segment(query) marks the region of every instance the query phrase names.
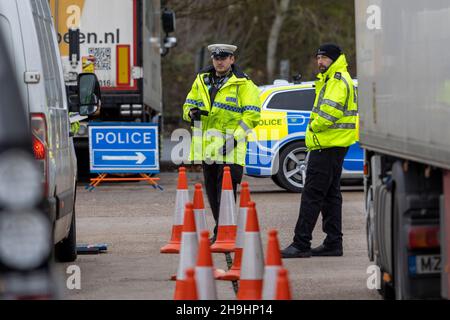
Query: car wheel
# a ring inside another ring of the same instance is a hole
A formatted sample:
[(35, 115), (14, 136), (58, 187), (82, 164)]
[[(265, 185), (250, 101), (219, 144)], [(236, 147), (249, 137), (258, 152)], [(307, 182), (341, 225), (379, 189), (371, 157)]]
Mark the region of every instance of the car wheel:
[(275, 178), (279, 183), (280, 186), (290, 192), (301, 193), (304, 187), (304, 182), (306, 175), (306, 165), (307, 149), (303, 141), (298, 141), (290, 144), (281, 151), (279, 158), (279, 168)]
[(60, 242), (61, 243), (56, 244), (55, 249), (55, 256), (58, 261), (63, 262), (72, 262), (77, 259), (77, 255), (76, 232), (76, 221), (75, 206), (75, 202), (74, 204), (71, 226), (69, 232), (68, 237)]
[(278, 176), (276, 175), (272, 175), (274, 176), (271, 176), (272, 181), (279, 187), (283, 189), (284, 189), (284, 188), (280, 182), (279, 183)]

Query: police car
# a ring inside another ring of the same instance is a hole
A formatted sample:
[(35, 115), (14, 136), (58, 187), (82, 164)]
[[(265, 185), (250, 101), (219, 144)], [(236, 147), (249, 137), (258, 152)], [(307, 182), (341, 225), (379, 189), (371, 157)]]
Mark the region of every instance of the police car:
[[(292, 192), (302, 192), (306, 174), (307, 151), (305, 143), (305, 136), (315, 98), (315, 91), (314, 82), (305, 82), (294, 84), (282, 80), (278, 80), (272, 85), (260, 87), (261, 92), (260, 97), (262, 105), (261, 118), (259, 124), (250, 135), (249, 139), (245, 171), (247, 175), (257, 177), (271, 177), (274, 182), (282, 188)], [(363, 179), (363, 152), (358, 143), (351, 146), (344, 162), (342, 179)]]

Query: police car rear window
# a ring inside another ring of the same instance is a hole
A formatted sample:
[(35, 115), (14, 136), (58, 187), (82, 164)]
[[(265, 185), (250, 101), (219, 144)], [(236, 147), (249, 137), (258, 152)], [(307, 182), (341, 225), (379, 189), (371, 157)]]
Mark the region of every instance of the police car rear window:
[(315, 89), (309, 89), (307, 90), (300, 90), (281, 92), (274, 95), (268, 103), (267, 108), (271, 109), (282, 110), (308, 111), (312, 111), (314, 103), (315, 97)]

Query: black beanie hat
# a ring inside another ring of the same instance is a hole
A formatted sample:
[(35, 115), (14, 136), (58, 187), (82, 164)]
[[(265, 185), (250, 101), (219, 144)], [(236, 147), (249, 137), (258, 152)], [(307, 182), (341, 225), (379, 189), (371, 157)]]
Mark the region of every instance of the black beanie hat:
[(334, 61), (336, 61), (342, 53), (342, 52), (341, 48), (337, 45), (332, 43), (327, 43), (320, 46), (318, 51), (316, 55), (323, 55), (328, 57)]

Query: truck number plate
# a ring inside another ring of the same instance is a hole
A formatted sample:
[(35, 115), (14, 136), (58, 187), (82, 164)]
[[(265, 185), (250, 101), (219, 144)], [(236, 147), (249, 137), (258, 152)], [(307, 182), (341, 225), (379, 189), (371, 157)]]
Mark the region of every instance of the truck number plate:
[(411, 275), (435, 274), (439, 274), (441, 271), (441, 255), (420, 255), (416, 256), (409, 256), (409, 270)]

